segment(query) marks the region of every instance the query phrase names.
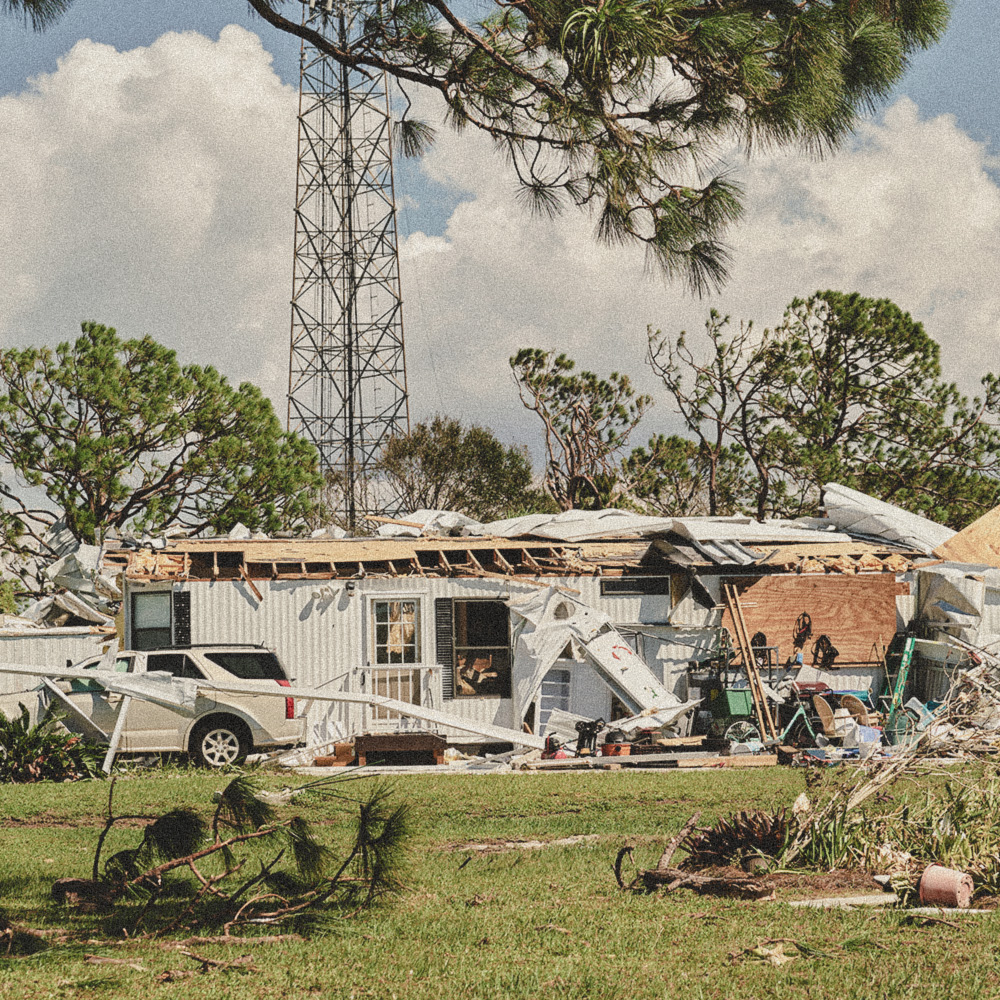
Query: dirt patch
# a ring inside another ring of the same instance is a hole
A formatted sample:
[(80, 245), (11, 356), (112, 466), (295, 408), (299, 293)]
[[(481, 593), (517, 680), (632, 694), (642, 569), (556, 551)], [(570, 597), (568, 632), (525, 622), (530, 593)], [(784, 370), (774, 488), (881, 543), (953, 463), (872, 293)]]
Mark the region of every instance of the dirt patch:
[[(881, 886), (875, 882), (871, 873), (862, 869), (836, 869), (831, 871), (811, 871), (807, 870), (791, 872), (784, 871), (761, 873), (761, 877), (773, 884), (779, 898), (790, 899), (866, 894), (881, 892)], [(698, 868), (698, 874), (714, 877), (741, 879), (748, 874), (741, 868), (734, 866)]]
[[(104, 817), (99, 816), (87, 817), (86, 816), (70, 818), (49, 813), (42, 813), (30, 818), (8, 818), (5, 822), (7, 827), (28, 828), (69, 829), (88, 828), (100, 828), (104, 822)], [(141, 828), (147, 825), (149, 821), (137, 820), (124, 820), (115, 824), (117, 828)]]

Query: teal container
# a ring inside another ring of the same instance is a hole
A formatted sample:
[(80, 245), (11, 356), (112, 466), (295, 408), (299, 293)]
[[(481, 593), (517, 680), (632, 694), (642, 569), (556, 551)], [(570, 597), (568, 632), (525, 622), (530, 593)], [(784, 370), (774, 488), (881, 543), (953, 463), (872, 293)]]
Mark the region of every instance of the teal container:
[(891, 745), (901, 745), (912, 741), (915, 735), (913, 728), (913, 721), (904, 711), (891, 717), (885, 722), (884, 731), (887, 742)]

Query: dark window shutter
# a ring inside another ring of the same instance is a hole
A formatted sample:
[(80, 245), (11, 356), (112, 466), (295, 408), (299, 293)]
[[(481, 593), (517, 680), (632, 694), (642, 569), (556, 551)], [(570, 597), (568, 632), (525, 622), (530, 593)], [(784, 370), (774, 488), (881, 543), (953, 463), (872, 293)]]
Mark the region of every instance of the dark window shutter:
[(174, 591), (172, 601), (173, 646), (183, 647), (191, 645), (191, 596), (189, 591)]
[(436, 598), (435, 606), (436, 662), (442, 667), (442, 688), (443, 698), (449, 700), (454, 698), (453, 618), (453, 602), (451, 598)]

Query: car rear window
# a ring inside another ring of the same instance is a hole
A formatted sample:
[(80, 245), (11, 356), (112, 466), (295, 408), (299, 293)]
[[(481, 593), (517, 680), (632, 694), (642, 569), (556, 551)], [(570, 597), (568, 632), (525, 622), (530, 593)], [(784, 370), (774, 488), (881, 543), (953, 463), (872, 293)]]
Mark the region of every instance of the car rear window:
[(239, 679), (250, 680), (264, 679), (271, 680), (286, 680), (286, 675), (276, 655), (270, 652), (237, 652), (208, 652), (204, 654), (207, 659)]

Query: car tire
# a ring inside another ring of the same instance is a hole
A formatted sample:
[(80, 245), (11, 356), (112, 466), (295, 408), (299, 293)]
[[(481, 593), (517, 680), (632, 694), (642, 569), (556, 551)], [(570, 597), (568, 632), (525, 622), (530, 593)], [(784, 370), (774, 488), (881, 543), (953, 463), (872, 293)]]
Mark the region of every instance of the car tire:
[(198, 724), (192, 732), (189, 742), (189, 752), (192, 758), (198, 765), (211, 768), (217, 768), (241, 763), (252, 750), (252, 741), (245, 725), (238, 720), (224, 717), (206, 720)]

